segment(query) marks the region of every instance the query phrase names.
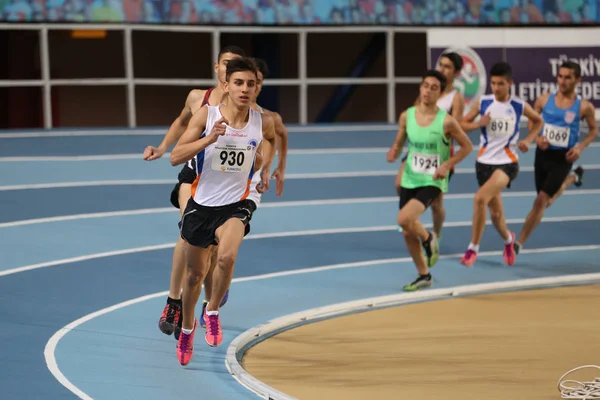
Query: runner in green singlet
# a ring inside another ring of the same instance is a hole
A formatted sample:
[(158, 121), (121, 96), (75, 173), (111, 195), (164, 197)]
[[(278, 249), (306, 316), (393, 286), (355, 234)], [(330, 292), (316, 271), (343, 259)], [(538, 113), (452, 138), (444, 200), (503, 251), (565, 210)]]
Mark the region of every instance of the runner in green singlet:
[[(418, 105), (409, 108), (400, 115), (398, 134), (394, 143), (387, 154), (387, 162), (395, 162), (402, 150), (406, 139), (409, 138), (408, 155), (401, 183), (400, 206), (397, 223), (401, 226), (407, 247), (416, 266), (419, 276), (414, 282), (404, 286), (404, 291), (414, 291), (431, 286), (433, 280), (428, 268), (435, 265), (439, 256), (439, 251), (436, 234), (426, 230), (420, 222), (419, 217), (439, 194), (447, 192), (449, 171), (472, 151), (472, 144), (456, 120), (435, 104), (445, 88), (446, 82), (445, 76), (435, 70), (429, 70), (424, 76), (420, 88), (420, 100)], [(460, 146), (460, 150), (450, 157), (450, 140), (454, 138)]]

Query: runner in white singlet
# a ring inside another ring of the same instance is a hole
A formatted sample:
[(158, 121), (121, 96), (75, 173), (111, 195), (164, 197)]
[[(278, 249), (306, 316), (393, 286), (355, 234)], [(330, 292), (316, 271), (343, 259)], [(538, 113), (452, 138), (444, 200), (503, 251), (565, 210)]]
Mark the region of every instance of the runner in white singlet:
[[(283, 194), (283, 187), (286, 164), (288, 143), (288, 133), (280, 115), (276, 112), (265, 109), (257, 104), (255, 98), (253, 108), (262, 113), (267, 113), (273, 118), (274, 122), (276, 137), (278, 164), (271, 177), (276, 179), (276, 194), (279, 196)], [(203, 300), (203, 309), (200, 318), (200, 326), (205, 327), (204, 310), (211, 296), (212, 290), (212, 278), (213, 272), (217, 264), (217, 256), (218, 246), (212, 246), (210, 260), (210, 268), (204, 283), (205, 293), (205, 300)], [(253, 213), (261, 203), (262, 193), (255, 189), (261, 178), (262, 155), (257, 152), (256, 159), (256, 169), (250, 189), (250, 193), (247, 199), (252, 201)], [(269, 74), (269, 70), (265, 61), (260, 59), (253, 59), (257, 67), (256, 99), (260, 94), (263, 83)], [(227, 298), (229, 292), (227, 292), (226, 297), (223, 301)]]
[[(194, 113), (203, 106), (213, 104), (219, 104), (225, 95), (224, 86), (227, 63), (231, 60), (245, 56), (245, 52), (237, 46), (225, 46), (219, 53), (214, 68), (217, 78), (216, 86), (207, 90), (194, 89), (190, 91), (186, 99), (184, 107), (177, 118), (172, 123), (163, 139), (158, 147), (148, 146), (144, 150), (143, 159), (147, 161), (153, 161), (161, 158), (169, 148), (177, 142), (187, 128)], [(184, 240), (179, 236), (173, 252), (172, 265), (170, 278), (169, 293), (158, 323), (159, 329), (164, 333), (168, 335), (174, 334), (176, 341), (179, 337), (181, 325), (181, 292), (186, 269), (185, 268)], [(180, 216), (182, 215), (188, 200), (191, 196), (191, 186), (196, 176), (195, 158), (191, 158), (182, 168), (178, 176), (178, 181), (171, 193), (170, 200), (172, 205), (180, 210)]]
[[(475, 103), (461, 123), (464, 130), (468, 132), (480, 128), (480, 147), (476, 163), (476, 176), (480, 189), (475, 193), (473, 206), (472, 237), (461, 263), (468, 267), (472, 267), (477, 257), (479, 246), (485, 227), (487, 208), (489, 208), (492, 223), (504, 242), (504, 259), (507, 265), (513, 265), (517, 256), (513, 247), (516, 235), (508, 229), (505, 219), (501, 193), (504, 188), (510, 188), (510, 184), (517, 176), (519, 169), (517, 149), (520, 133), (520, 120), (523, 115), (532, 123), (528, 137), (534, 138), (541, 129), (543, 122), (539, 114), (527, 103), (510, 95), (510, 88), (513, 83), (512, 76), (512, 69), (508, 63), (501, 62), (494, 65), (490, 71), (490, 84), (493, 94), (483, 96)], [(479, 121), (474, 120), (480, 115)]]
[(182, 217), (181, 236), (186, 241), (185, 249), (188, 272), (183, 288), (182, 299), (183, 322), (176, 353), (180, 363), (186, 366), (192, 359), (194, 346), (193, 342), (198, 322), (195, 318), (195, 307), (200, 295), (202, 284), (208, 272), (210, 251), (209, 246), (218, 244), (217, 267), (214, 272), (211, 298), (205, 310), (206, 330), (205, 340), (211, 346), (220, 346), (223, 337), (219, 313), (219, 306), (230, 284), (239, 248), (244, 237), (249, 231), (249, 225), (252, 215), (252, 207), (248, 197), (255, 172), (255, 154), (260, 145), (263, 149), (263, 170), (257, 191), (262, 192), (269, 189), (269, 172), (274, 154), (275, 135), (273, 119), (267, 115), (251, 109), (256, 92), (257, 70), (251, 59), (243, 58), (230, 61), (227, 66), (225, 88), (227, 99), (224, 105), (203, 107), (194, 115), (186, 131), (171, 153), (172, 165), (178, 165), (197, 157), (197, 176), (192, 186), (192, 197), (189, 201)]

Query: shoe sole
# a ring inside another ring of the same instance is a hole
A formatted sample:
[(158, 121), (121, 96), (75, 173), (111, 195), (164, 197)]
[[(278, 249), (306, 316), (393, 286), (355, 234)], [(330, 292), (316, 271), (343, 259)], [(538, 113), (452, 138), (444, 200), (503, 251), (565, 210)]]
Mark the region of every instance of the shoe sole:
[(205, 342), (211, 347), (218, 347), (222, 344), (221, 343), (217, 344), (214, 344), (210, 343), (206, 337), (205, 335)]
[(424, 289), (430, 288), (433, 285), (430, 283), (428, 284), (417, 288), (411, 289), (413, 288), (403, 288), (403, 291), (408, 292), (413, 292), (418, 291)]
[(463, 260), (461, 260), (460, 263), (465, 266), (469, 268), (472, 268), (475, 262), (475, 261), (469, 263)]
[(192, 355), (188, 361), (189, 362), (183, 363), (179, 357), (177, 357), (179, 362), (181, 366), (186, 366), (191, 362), (193, 357), (193, 352)]
[(190, 361), (187, 363), (182, 363), (180, 360), (180, 365), (183, 367), (187, 366), (191, 361), (191, 358)]
[[(510, 266), (514, 265), (514, 264), (516, 260), (516, 257), (513, 253), (513, 256), (511, 260), (508, 256), (507, 258), (506, 252), (504, 252), (504, 260), (507, 265)], [(514, 253), (514, 250), (513, 251)]]
[(167, 335), (172, 335), (174, 330), (173, 326), (174, 325), (165, 321), (159, 321), (159, 327), (160, 331)]

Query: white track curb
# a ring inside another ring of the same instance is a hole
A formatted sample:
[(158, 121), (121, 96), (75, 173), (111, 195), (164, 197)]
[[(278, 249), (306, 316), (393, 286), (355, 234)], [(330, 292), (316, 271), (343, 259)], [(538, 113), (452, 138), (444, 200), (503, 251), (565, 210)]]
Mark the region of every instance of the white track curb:
[(227, 350), (225, 362), (227, 368), (231, 375), (242, 385), (262, 398), (269, 400), (298, 400), (293, 397), (279, 391), (258, 380), (247, 372), (241, 365), (241, 361), (246, 351), (257, 344), (281, 332), (306, 324), (346, 314), (360, 312), (423, 301), (440, 299), (453, 296), (460, 296), (521, 289), (531, 289), (552, 286), (561, 286), (596, 283), (600, 282), (600, 273), (573, 275), (527, 279), (443, 288), (410, 293), (404, 293), (340, 303), (328, 306), (316, 308), (280, 317), (261, 325), (256, 326), (242, 333), (233, 340)]

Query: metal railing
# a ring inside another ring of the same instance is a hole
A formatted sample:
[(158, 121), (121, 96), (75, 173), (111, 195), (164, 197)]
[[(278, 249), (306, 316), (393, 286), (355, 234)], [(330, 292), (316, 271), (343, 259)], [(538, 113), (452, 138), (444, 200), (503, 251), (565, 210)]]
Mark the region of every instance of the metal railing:
[[(83, 24), (0, 24), (0, 30), (33, 30), (39, 32), (41, 68), (41, 79), (25, 80), (0, 80), (0, 87), (41, 87), (43, 92), (44, 128), (53, 128), (51, 92), (53, 86), (108, 86), (113, 85), (126, 86), (127, 100), (127, 119), (129, 127), (137, 127), (135, 87), (145, 85), (180, 86), (191, 86), (208, 87), (214, 85), (214, 80), (206, 79), (153, 79), (135, 78), (134, 70), (132, 31), (188, 32), (210, 33), (212, 37), (212, 59), (216, 62), (223, 33), (292, 33), (297, 35), (298, 45), (298, 79), (270, 79), (265, 82), (265, 86), (294, 86), (299, 87), (298, 95), (299, 121), (303, 125), (308, 123), (308, 102), (307, 93), (309, 85), (334, 85), (349, 84), (372, 85), (387, 85), (387, 122), (393, 123), (397, 120), (395, 92), (396, 84), (420, 83), (421, 77), (395, 76), (394, 49), (394, 37), (395, 33), (416, 32), (426, 32), (427, 28), (393, 27), (317, 27), (313, 26), (303, 27), (253, 27), (241, 26), (221, 27), (161, 25)], [(50, 30), (79, 30), (106, 30), (123, 32), (123, 45), (125, 68), (125, 77), (119, 78), (52, 79), (50, 72), (50, 55), (48, 36)], [(379, 78), (307, 78), (307, 35), (311, 33), (386, 33), (386, 76)]]

